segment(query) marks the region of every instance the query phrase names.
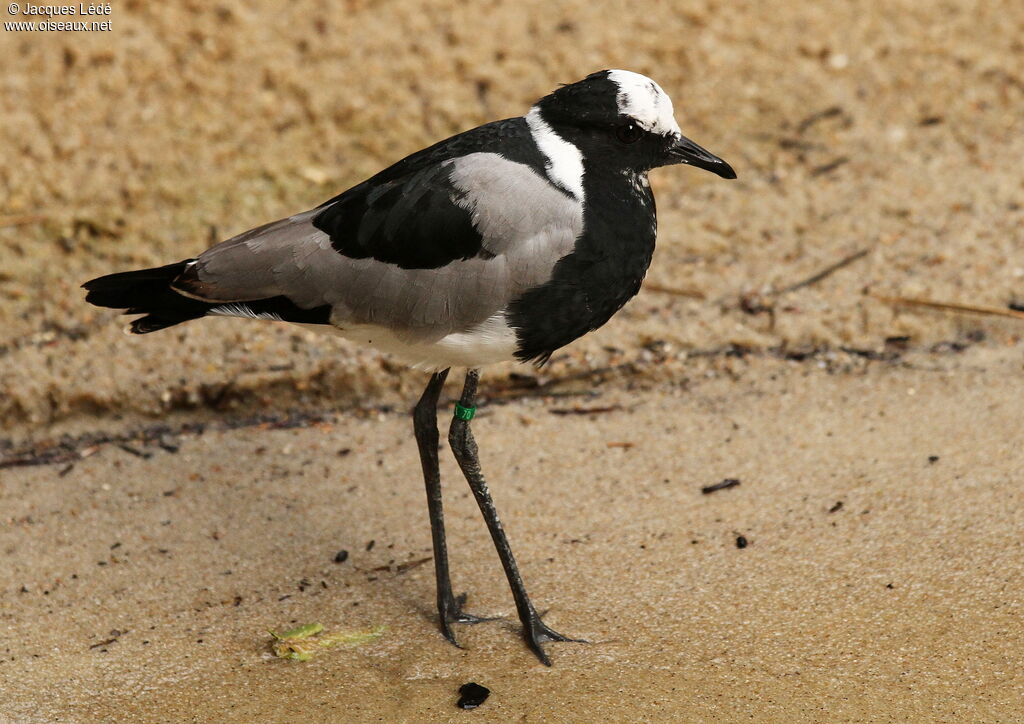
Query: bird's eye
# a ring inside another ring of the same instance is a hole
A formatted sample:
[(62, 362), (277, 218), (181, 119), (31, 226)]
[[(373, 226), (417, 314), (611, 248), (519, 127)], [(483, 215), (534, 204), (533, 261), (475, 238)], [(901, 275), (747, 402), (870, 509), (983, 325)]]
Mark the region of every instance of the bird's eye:
[(616, 136), (621, 143), (630, 144), (639, 140), (643, 133), (639, 126), (632, 122), (629, 122), (616, 127)]

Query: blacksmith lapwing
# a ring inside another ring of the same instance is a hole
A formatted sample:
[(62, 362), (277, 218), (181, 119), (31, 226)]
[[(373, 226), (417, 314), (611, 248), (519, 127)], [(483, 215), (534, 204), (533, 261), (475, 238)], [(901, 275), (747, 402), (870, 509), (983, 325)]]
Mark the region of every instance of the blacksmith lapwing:
[(449, 431), (450, 445), (480, 507), (510, 584), (526, 642), (544, 664), (551, 664), (542, 643), (573, 640), (546, 627), (529, 598), (484, 479), (471, 429), (480, 367), (507, 360), (543, 364), (554, 351), (602, 325), (638, 292), (655, 248), (656, 212), (647, 172), (670, 164), (690, 164), (730, 179), (736, 175), (728, 164), (682, 135), (668, 95), (650, 78), (624, 70), (605, 70), (558, 89), (538, 101), (525, 116), (488, 123), (418, 151), (314, 209), (249, 230), (189, 259), (161, 267), (108, 275), (85, 283), (89, 303), (144, 315), (130, 323), (130, 332), (144, 334), (209, 315), (284, 321), (325, 330), (374, 347), (433, 374), (412, 415), (425, 480), (432, 533), (440, 626), (445, 638), (456, 644), (452, 624), (480, 621), (462, 610), (463, 597), (453, 596), (447, 559), (438, 458), (437, 404), (450, 367), (469, 368)]

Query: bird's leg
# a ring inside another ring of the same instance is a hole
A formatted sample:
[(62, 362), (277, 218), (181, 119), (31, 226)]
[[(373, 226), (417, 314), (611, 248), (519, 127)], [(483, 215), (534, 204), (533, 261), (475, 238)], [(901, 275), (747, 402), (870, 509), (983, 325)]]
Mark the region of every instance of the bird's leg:
[(467, 373), (464, 388), (449, 431), (449, 442), (458, 463), (472, 491), (488, 527), (511, 589), (527, 643), (543, 664), (550, 666), (550, 660), (541, 645), (549, 641), (580, 641), (557, 633), (544, 624), (529, 598), (479, 464), (477, 444), (471, 431), (469, 422), (473, 415), (479, 371), (471, 368)]
[(438, 446), (437, 407), (439, 396), (448, 373), (447, 369), (433, 375), (413, 411), (414, 430), (423, 469), (431, 527), (436, 581), (438, 611), (442, 633), (452, 644), (459, 645), (451, 628), (451, 623), (475, 623), (486, 620), (463, 612), (461, 607), (465, 600), (465, 594), (457, 597), (453, 595), (450, 577), (445, 535), (441, 485), (438, 458)]

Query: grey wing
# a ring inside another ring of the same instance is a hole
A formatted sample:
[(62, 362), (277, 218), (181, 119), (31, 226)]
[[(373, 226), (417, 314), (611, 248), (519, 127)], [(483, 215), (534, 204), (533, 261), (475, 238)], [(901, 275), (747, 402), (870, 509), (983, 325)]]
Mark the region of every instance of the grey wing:
[[(429, 203), (455, 205), (466, 213), (480, 238), (480, 252), (468, 258), (455, 258), (436, 268), (408, 268), (367, 255), (357, 259), (342, 253), (315, 221), (325, 208), (315, 209), (253, 229), (215, 246), (200, 255), (172, 285), (183, 294), (207, 301), (239, 302), (283, 296), (304, 310), (330, 304), (332, 325), (343, 328), (349, 325), (381, 325), (409, 338), (427, 340), (470, 329), (503, 310), (509, 302), (523, 292), (550, 279), (555, 263), (570, 252), (584, 225), (580, 205), (529, 167), (492, 153), (476, 153), (443, 162), (449, 193), (429, 195)], [(417, 224), (418, 214), (408, 212), (409, 204), (396, 205), (407, 216), (394, 223), (391, 217), (375, 223), (399, 235), (388, 244), (401, 243), (401, 224)], [(409, 241), (419, 242), (430, 229), (416, 228)], [(349, 233), (358, 236), (360, 218), (355, 218)], [(335, 219), (334, 236), (346, 220)], [(442, 245), (445, 239), (431, 240)]]

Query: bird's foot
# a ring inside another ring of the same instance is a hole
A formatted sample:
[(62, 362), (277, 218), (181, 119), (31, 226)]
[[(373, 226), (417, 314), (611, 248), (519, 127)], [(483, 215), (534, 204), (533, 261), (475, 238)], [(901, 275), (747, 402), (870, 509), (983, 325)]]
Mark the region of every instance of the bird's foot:
[(452, 624), (475, 624), (499, 619), (495, 617), (482, 617), (467, 613), (462, 610), (468, 595), (464, 593), (457, 596), (440, 599), (438, 607), (442, 633), (447, 640), (457, 647), (461, 648), (452, 629)]
[(531, 611), (528, 616), (523, 619), (523, 635), (528, 646), (545, 666), (551, 666), (550, 659), (541, 645), (548, 642), (565, 642), (590, 643), (584, 639), (572, 638), (559, 633), (544, 624), (539, 615), (535, 611)]

